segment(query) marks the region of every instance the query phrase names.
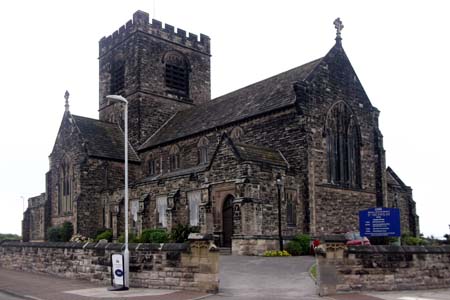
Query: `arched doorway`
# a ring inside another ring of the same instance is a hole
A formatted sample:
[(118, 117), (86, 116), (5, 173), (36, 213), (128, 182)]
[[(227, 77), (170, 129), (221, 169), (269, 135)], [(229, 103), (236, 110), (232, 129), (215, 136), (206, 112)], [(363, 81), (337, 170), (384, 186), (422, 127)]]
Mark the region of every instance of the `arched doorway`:
[(222, 247), (231, 247), (231, 240), (233, 232), (233, 203), (234, 197), (230, 195), (228, 195), (225, 199), (223, 204), (222, 213), (222, 226), (223, 232)]

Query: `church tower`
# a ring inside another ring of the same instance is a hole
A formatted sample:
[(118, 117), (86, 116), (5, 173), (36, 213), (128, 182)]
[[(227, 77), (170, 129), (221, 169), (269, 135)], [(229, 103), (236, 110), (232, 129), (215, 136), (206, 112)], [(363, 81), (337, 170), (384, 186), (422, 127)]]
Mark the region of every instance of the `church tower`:
[(122, 109), (119, 104), (110, 104), (105, 96), (112, 94), (122, 95), (129, 101), (129, 138), (133, 146), (137, 148), (170, 118), (178, 111), (192, 107), (210, 100), (210, 40), (208, 36), (202, 34), (198, 36), (167, 24), (163, 26), (161, 22), (153, 19), (150, 24), (148, 13), (137, 11), (131, 20), (110, 36), (102, 38), (99, 43), (99, 120), (122, 123)]

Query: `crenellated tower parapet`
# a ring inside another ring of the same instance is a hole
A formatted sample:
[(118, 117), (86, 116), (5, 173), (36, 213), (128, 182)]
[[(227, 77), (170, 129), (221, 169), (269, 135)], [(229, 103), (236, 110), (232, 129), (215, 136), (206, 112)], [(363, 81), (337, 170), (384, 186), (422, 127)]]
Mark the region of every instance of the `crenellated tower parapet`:
[(149, 21), (149, 13), (138, 11), (133, 14), (133, 18), (108, 37), (103, 37), (99, 42), (99, 120), (123, 124), (123, 118), (121, 106), (109, 102), (105, 97), (112, 94), (120, 95), (126, 98), (129, 104), (129, 132), (131, 144), (137, 148), (155, 132), (171, 117), (178, 111), (187, 109), (210, 100), (210, 38), (203, 34), (199, 36), (156, 20)]
[(119, 44), (123, 43), (130, 35), (138, 31), (184, 46), (188, 48), (202, 52), (206, 54), (210, 54), (210, 38), (204, 34), (200, 34), (200, 37), (196, 34), (188, 32), (184, 30), (168, 24), (163, 24), (161, 21), (153, 19), (150, 21), (148, 13), (141, 11), (136, 11), (133, 15), (133, 19), (128, 21), (125, 25), (122, 26), (112, 34), (110, 36), (104, 37), (99, 41), (99, 56), (101, 57)]

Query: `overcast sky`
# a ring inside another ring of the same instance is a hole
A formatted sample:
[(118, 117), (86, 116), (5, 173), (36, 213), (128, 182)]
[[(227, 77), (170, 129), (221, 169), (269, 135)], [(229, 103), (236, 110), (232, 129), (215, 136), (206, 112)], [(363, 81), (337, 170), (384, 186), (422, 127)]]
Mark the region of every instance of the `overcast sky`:
[(345, 25), (342, 34), (343, 46), (373, 105), (381, 111), (380, 125), (384, 138), (387, 162), (408, 186), (412, 186), (420, 221), (421, 231), (426, 235), (442, 236), (449, 232), (450, 212), (448, 185), (450, 166), (449, 116), (450, 102), (448, 89), (450, 76), (449, 6), (443, 1), (262, 1), (227, 0), (223, 1), (157, 1), (102, 1), (0, 1), (0, 83), (1, 87), (0, 152), (0, 233), (21, 233), (22, 200), (45, 192), (45, 174), (48, 170), (48, 160), (64, 110), (64, 93), (66, 89), (70, 92), (70, 110), (74, 114), (98, 118), (98, 41), (124, 25), (137, 9), (150, 12), (150, 17), (197, 34), (203, 33), (211, 37), (212, 96), (216, 97), (325, 55), (334, 44), (335, 30), (332, 22), (339, 16)]

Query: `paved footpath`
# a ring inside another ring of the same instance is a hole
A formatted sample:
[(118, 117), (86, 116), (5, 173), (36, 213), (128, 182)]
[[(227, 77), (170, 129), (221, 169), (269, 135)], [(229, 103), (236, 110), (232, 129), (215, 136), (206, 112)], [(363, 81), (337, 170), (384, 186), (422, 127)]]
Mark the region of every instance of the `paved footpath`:
[(13, 271), (0, 268), (0, 300), (32, 299), (35, 300), (85, 300), (90, 299), (113, 300), (131, 299), (136, 300), (191, 300), (204, 298), (208, 294), (197, 292), (155, 289), (132, 288), (128, 291), (112, 292), (107, 290), (107, 286), (100, 286), (86, 281), (76, 280), (70, 280), (47, 275), (24, 272)]
[(48, 275), (28, 273), (8, 270), (0, 268), (0, 300), (21, 300), (25, 299), (40, 300), (86, 300), (90, 299), (105, 300), (120, 300), (124, 299), (139, 300), (193, 300), (197, 299), (216, 300), (286, 300), (290, 299), (307, 300), (450, 300), (450, 289), (421, 291), (381, 292), (374, 292), (343, 294), (325, 297), (316, 296), (316, 287), (306, 271), (313, 261), (309, 258), (293, 258), (285, 259), (275, 258), (267, 259), (255, 257), (227, 256), (221, 258), (223, 264), (221, 270), (221, 286), (219, 294), (211, 295), (195, 292), (154, 289), (140, 289), (134, 288), (124, 292), (108, 292), (105, 286), (101, 286), (85, 281), (63, 279)]

